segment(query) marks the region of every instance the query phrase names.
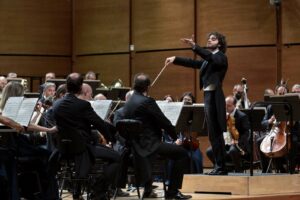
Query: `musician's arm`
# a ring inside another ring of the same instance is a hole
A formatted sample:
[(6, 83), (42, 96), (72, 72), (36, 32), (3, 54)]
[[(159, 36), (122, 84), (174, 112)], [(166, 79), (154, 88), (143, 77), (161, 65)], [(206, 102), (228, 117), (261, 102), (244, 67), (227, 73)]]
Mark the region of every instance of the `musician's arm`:
[(57, 132), (57, 130), (56, 126), (54, 126), (50, 128), (45, 127), (43, 126), (37, 125), (33, 123), (30, 123), (27, 128), (28, 131), (33, 131), (44, 132), (53, 133)]
[(14, 129), (18, 131), (19, 132), (24, 131), (24, 127), (18, 123), (11, 119), (7, 117), (0, 115), (0, 123), (4, 124), (5, 126), (9, 126), (9, 127)]
[(271, 105), (270, 105), (267, 107), (267, 111), (261, 123), (262, 127), (266, 130), (269, 130), (272, 125), (273, 121), (275, 120), (273, 120), (274, 116), (272, 119), (273, 114), (272, 112)]

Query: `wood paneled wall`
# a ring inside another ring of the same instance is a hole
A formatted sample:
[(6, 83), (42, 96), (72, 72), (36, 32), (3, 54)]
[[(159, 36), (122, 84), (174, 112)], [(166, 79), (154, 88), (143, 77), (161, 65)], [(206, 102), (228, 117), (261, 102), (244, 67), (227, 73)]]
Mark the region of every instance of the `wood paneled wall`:
[(20, 77), (25, 76), (44, 76), (47, 71), (52, 71), (61, 76), (70, 72), (71, 66), (71, 41), (70, 37), (71, 33), (71, 1), (67, 0), (53, 0), (49, 1), (31, 0), (22, 1), (14, 0), (2, 0), (0, 3), (0, 58), (0, 74), (6, 75), (8, 72), (15, 71)]
[(251, 45), (274, 44), (276, 43), (275, 27), (276, 23), (275, 12), (274, 6), (270, 6), (269, 0), (254, 0), (248, 1), (232, 0), (228, 1), (216, 0), (197, 0), (197, 35), (201, 44), (204, 45), (206, 44), (207, 33), (214, 31), (220, 32), (226, 35), (229, 46), (238, 45)]
[[(43, 76), (48, 71), (53, 71), (62, 76), (74, 71), (85, 73), (90, 70), (95, 70), (104, 84), (109, 85), (119, 77), (129, 87), (134, 74), (138, 72), (147, 72), (153, 80), (163, 66), (166, 57), (174, 55), (179, 56), (195, 57), (188, 47), (180, 42), (180, 37), (188, 37), (195, 33), (196, 41), (201, 45), (205, 45), (206, 36), (209, 31), (218, 31), (226, 35), (228, 42), (229, 71), (224, 82), (225, 93), (230, 94), (234, 84), (239, 82), (242, 77), (247, 78), (249, 83), (249, 96), (252, 101), (261, 99), (264, 88), (274, 88), (277, 81), (277, 68), (281, 65), (277, 61), (276, 38), (276, 17), (275, 6), (270, 4), (270, 0), (256, 0), (248, 1), (232, 0), (228, 1), (220, 0), (130, 0), (126, 1), (114, 0), (46, 0), (42, 1), (38, 0), (19, 1), (15, 0), (3, 0), (0, 4), (0, 43), (0, 74), (5, 74), (10, 71), (15, 71), (21, 76)], [(300, 14), (300, 0), (283, 0), (282, 5), (282, 73), (278, 76), (289, 79), (290, 85), (299, 82)], [(198, 87), (198, 71), (172, 65), (165, 70), (151, 91), (151, 95), (156, 98), (161, 98), (167, 93), (179, 98), (184, 91), (191, 91), (195, 93), (198, 102), (202, 102), (202, 94)], [(128, 49), (131, 44), (133, 49)]]
[(133, 28), (133, 41), (137, 51), (146, 50), (152, 50), (167, 49), (182, 48), (184, 47), (179, 40), (180, 38), (185, 36), (189, 36), (194, 33), (194, 0), (163, 0), (165, 1), (157, 0), (133, 0), (133, 16), (132, 20)]
[(75, 35), (74, 45), (75, 53), (77, 56), (89, 54), (96, 54), (118, 52), (129, 52), (129, 1), (111, 0), (90, 0), (86, 1), (80, 0), (78, 1), (73, 1), (74, 3), (75, 14), (74, 19), (74, 37)]

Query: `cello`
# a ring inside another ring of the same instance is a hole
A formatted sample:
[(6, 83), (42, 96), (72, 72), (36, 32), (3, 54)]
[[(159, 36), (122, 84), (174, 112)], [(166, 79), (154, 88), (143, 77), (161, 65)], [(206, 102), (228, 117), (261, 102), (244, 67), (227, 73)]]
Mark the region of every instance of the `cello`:
[(265, 137), (262, 142), (260, 146), (260, 150), (268, 157), (272, 157), (270, 158), (277, 157), (281, 157), (287, 154), (289, 147), (290, 149), (290, 144), (287, 148), (287, 143), (291, 144), (289, 143), (291, 142), (287, 142), (287, 135), (286, 131), (287, 127), (287, 122), (275, 122), (271, 130)]

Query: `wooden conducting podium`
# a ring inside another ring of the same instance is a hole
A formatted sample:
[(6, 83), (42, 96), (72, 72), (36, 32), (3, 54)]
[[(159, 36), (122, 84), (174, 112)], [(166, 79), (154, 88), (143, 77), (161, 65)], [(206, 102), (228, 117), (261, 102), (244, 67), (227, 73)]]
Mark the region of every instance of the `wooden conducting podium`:
[[(239, 173), (235, 174), (230, 172), (228, 175), (219, 176), (215, 176), (202, 174), (185, 174), (181, 191), (184, 193), (215, 194), (221, 195), (226, 193), (227, 197), (219, 198), (215, 197), (211, 199), (279, 199), (300, 199), (300, 175), (296, 174), (256, 174), (252, 176), (248, 173)], [(265, 112), (265, 108), (260, 108), (253, 111), (247, 110), (243, 112), (249, 115), (253, 115), (254, 126), (254, 130), (260, 130), (260, 121), (263, 116)], [(195, 129), (199, 129), (201, 125), (197, 124)]]

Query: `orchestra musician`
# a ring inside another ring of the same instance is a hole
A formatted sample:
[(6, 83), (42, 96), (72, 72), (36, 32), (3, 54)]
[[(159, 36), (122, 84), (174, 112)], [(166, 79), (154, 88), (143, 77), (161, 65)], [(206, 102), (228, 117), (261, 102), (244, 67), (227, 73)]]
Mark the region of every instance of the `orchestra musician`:
[[(8, 144), (12, 150), (14, 157), (27, 157), (34, 156), (36, 159), (33, 161), (28, 161), (27, 165), (31, 169), (36, 171), (40, 177), (41, 181), (41, 187), (43, 191), (40, 197), (44, 199), (54, 199), (58, 196), (58, 192), (54, 189), (47, 186), (51, 185), (55, 185), (56, 182), (53, 177), (50, 176), (46, 170), (47, 168), (47, 162), (50, 152), (41, 146), (32, 144), (32, 131), (40, 131), (52, 133), (55, 133), (57, 130), (55, 126), (50, 128), (40, 126), (30, 122), (28, 126), (24, 128), (23, 134), (13, 135), (13, 144)], [(24, 92), (24, 87), (18, 82), (11, 81), (4, 87), (3, 94), (0, 104), (1, 109), (3, 109), (9, 97), (19, 97), (23, 96)], [(16, 170), (15, 172), (17, 161), (11, 160), (11, 162), (6, 164), (10, 164), (9, 170), (11, 170), (9, 173), (16, 178)], [(17, 196), (20, 194), (17, 193), (18, 189), (16, 183), (10, 188), (18, 194), (12, 194)], [(25, 180), (30, 184), (33, 184), (34, 179)], [(14, 178), (12, 178), (11, 182), (14, 182)], [(31, 193), (26, 195), (32, 195)], [(20, 131), (21, 130), (19, 126)]]
[[(284, 130), (280, 130), (283, 131), (290, 130), (291, 136), (292, 147), (289, 152), (291, 154), (286, 154), (285, 156), (281, 157), (277, 157), (272, 159), (274, 165), (276, 170), (276, 172), (285, 173), (289, 170), (285, 167), (285, 163), (287, 163), (288, 156), (289, 157), (291, 157), (291, 163), (289, 163), (289, 167), (290, 173), (294, 173), (295, 172), (296, 160), (295, 158), (297, 153), (297, 149), (300, 128), (299, 126), (299, 122), (294, 123), (293, 125), (289, 125), (289, 129)], [(261, 123), (267, 134), (272, 130), (273, 126), (275, 126), (277, 122), (276, 117), (273, 112), (272, 106), (270, 104), (267, 108), (267, 111)], [(270, 167), (268, 170), (269, 164), (269, 157), (265, 155), (262, 151), (259, 151), (260, 153), (261, 164), (263, 173), (270, 172)], [(288, 89), (286, 85), (284, 84), (279, 84), (278, 86), (277, 84), (275, 91), (276, 91), (276, 95), (284, 95), (287, 93)], [(261, 136), (263, 137), (258, 138), (256, 142), (258, 147), (260, 147), (262, 142), (264, 142), (265, 137), (266, 135)]]
[(2, 93), (3, 89), (7, 83), (7, 79), (3, 76), (0, 76), (0, 101), (2, 97)]
[(54, 79), (56, 78), (56, 76), (54, 72), (49, 72), (45, 74), (45, 83), (41, 84), (39, 87), (39, 91), (40, 95), (39, 98), (40, 100), (43, 96), (45, 85), (47, 82), (47, 80)]
[[(173, 143), (175, 144), (184, 147), (186, 151), (187, 151), (192, 163), (190, 173), (197, 174), (202, 174), (203, 172), (203, 160), (202, 153), (200, 150), (199, 146), (199, 142), (195, 135), (191, 135), (194, 133), (180, 132), (177, 135), (177, 140)], [(196, 102), (195, 98), (191, 92), (185, 92), (180, 99), (181, 102), (184, 102), (184, 105), (191, 105), (195, 103)], [(166, 134), (164, 134), (164, 141), (168, 143), (172, 143), (172, 138)]]
[(225, 163), (225, 145), (223, 137), (223, 132), (226, 131), (226, 120), (225, 97), (222, 89), (222, 85), (228, 66), (227, 56), (225, 54), (227, 46), (225, 36), (217, 32), (213, 32), (208, 34), (206, 49), (201, 47), (194, 42), (193, 38), (183, 38), (182, 41), (191, 46), (193, 51), (198, 55), (202, 57), (202, 60), (196, 60), (174, 56), (167, 58), (165, 62), (166, 64), (173, 63), (176, 65), (180, 65), (191, 68), (200, 69), (199, 77), (200, 89), (204, 89), (204, 102), (205, 118), (208, 130), (208, 134), (215, 160), (215, 165), (213, 170), (208, 174), (213, 175), (223, 175), (227, 174)]
[[(234, 164), (234, 168), (235, 172), (242, 172), (242, 159), (246, 159), (249, 160), (249, 155), (250, 149), (249, 145), (250, 127), (250, 123), (246, 114), (237, 109), (236, 106), (237, 100), (232, 96), (227, 96), (226, 99), (227, 123), (227, 128), (228, 128), (227, 132), (224, 132), (224, 135), (226, 147), (226, 162), (231, 162)], [(212, 149), (213, 148), (209, 147), (206, 152), (209, 159), (214, 163), (214, 158), (212, 153)]]
[[(79, 173), (84, 176), (88, 174), (89, 169), (93, 163), (93, 158), (101, 158), (109, 162), (108, 163), (104, 170), (104, 182), (99, 179), (98, 178), (93, 186), (93, 194), (96, 199), (109, 199), (108, 193), (108, 185), (116, 186), (117, 184), (120, 165), (120, 157), (118, 153), (107, 147), (94, 143), (93, 137), (91, 133), (91, 125), (103, 134), (107, 141), (113, 141), (113, 136), (111, 130), (111, 125), (99, 117), (92, 108), (90, 103), (77, 97), (81, 90), (83, 82), (83, 77), (78, 73), (71, 73), (67, 78), (66, 82), (68, 93), (61, 99), (56, 101), (53, 106), (53, 114), (59, 131), (70, 130), (76, 130), (71, 133), (78, 134), (82, 138), (87, 151), (91, 153), (92, 158), (83, 152), (80, 156), (90, 161), (82, 163)], [(73, 198), (79, 198), (80, 191), (73, 191)]]
[(43, 84), (43, 92), (41, 97), (39, 101), (43, 104), (45, 103), (46, 99), (53, 97), (54, 97), (56, 89), (56, 85), (54, 83), (50, 82), (47, 82)]
[(183, 148), (173, 144), (162, 143), (162, 128), (175, 140), (177, 139), (175, 131), (175, 128), (162, 112), (153, 98), (148, 97), (148, 92), (150, 85), (150, 80), (147, 74), (136, 74), (134, 80), (134, 92), (128, 101), (127, 101), (122, 109), (122, 113), (118, 114), (119, 118), (124, 119), (131, 119), (140, 120), (142, 123), (143, 129), (138, 138), (132, 142), (133, 146), (137, 153), (136, 157), (140, 176), (143, 181), (145, 189), (144, 194), (144, 198), (154, 198), (158, 195), (152, 191), (152, 167), (151, 160), (158, 154), (170, 159), (174, 160), (174, 166), (171, 172), (170, 182), (168, 190), (165, 195), (165, 199), (188, 199), (192, 197), (189, 195), (184, 195), (178, 190), (181, 189), (185, 165), (188, 161), (188, 156), (186, 152)]
[(241, 84), (237, 84), (235, 85), (234, 86), (233, 91), (233, 95), (236, 99), (237, 101), (236, 105), (238, 109), (248, 109), (250, 106), (250, 102), (248, 98), (248, 96), (246, 92), (247, 92), (247, 89), (245, 89), (246, 86)]

